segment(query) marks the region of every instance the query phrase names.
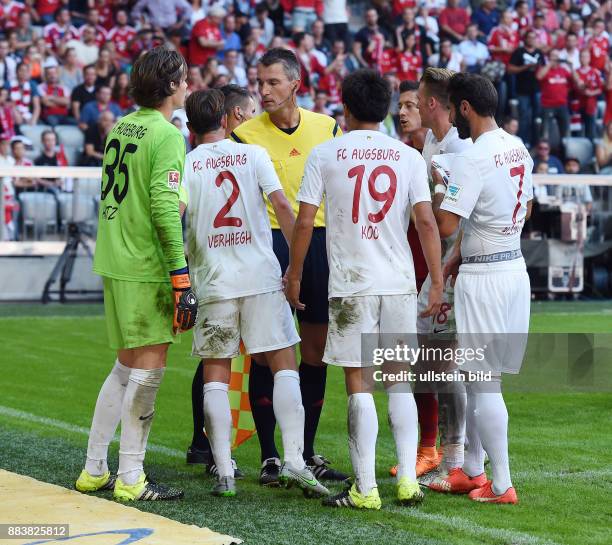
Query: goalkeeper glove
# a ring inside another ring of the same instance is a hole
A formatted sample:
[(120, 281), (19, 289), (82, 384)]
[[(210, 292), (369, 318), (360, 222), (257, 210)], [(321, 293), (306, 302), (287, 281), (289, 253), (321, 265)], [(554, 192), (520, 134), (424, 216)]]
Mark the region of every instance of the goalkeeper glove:
[(187, 268), (170, 272), (171, 281), (174, 293), (175, 304), (173, 325), (174, 334), (191, 329), (195, 324), (197, 316), (198, 302), (195, 294), (192, 289)]

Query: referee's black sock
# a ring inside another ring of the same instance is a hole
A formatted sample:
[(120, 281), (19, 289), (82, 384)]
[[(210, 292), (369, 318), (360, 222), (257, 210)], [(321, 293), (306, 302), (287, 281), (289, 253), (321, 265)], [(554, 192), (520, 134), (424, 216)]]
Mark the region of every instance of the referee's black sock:
[(305, 413), (304, 442), (304, 449), (303, 456), (306, 461), (315, 454), (314, 447), (314, 441), (324, 401), (327, 372), (327, 365), (317, 366), (312, 365), (306, 362), (302, 361), (299, 368), (301, 394)]
[(278, 451), (276, 447), (274, 437), (276, 422), (273, 407), (273, 395), (274, 381), (272, 373), (267, 366), (260, 365), (252, 358), (249, 379), (249, 398), (253, 418), (256, 428), (261, 450), (261, 461), (271, 458), (280, 458)]
[(192, 382), (192, 404), (193, 426), (193, 433), (192, 446), (200, 450), (206, 450), (210, 451), (210, 443), (203, 431), (204, 425), (203, 400), (203, 363), (201, 360), (196, 370)]

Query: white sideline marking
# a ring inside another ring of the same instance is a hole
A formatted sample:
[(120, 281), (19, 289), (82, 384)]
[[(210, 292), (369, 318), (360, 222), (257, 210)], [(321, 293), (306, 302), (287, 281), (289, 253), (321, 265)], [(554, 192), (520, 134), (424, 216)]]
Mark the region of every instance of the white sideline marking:
[[(30, 422), (42, 424), (69, 432), (89, 436), (90, 429), (72, 424), (52, 418), (38, 416), (34, 414), (4, 406), (0, 406), (0, 415), (7, 416)], [(147, 447), (147, 451), (163, 454), (170, 457), (177, 458), (184, 458), (185, 453), (181, 451), (160, 445), (148, 443)], [(113, 442), (119, 440), (116, 435)]]
[(403, 509), (395, 506), (391, 508), (386, 508), (394, 512), (405, 514), (414, 518), (430, 522), (435, 522), (453, 528), (457, 528), (466, 533), (479, 537), (486, 536), (507, 543), (514, 545), (560, 545), (559, 543), (525, 533), (511, 530), (481, 526), (476, 524), (470, 520), (455, 516), (449, 516), (438, 514), (428, 513), (414, 509)]

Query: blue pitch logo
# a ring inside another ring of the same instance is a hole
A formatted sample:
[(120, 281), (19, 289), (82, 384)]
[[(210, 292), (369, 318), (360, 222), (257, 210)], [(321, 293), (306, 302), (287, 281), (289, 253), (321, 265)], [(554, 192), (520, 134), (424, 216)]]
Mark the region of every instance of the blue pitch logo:
[(38, 541), (26, 543), (25, 545), (40, 545), (50, 543), (66, 542), (88, 537), (104, 535), (127, 535), (127, 537), (119, 542), (112, 544), (110, 542), (106, 545), (129, 545), (137, 542), (153, 534), (154, 530), (150, 528), (134, 528), (130, 529), (113, 530), (98, 532), (81, 534), (55, 539), (46, 539)]

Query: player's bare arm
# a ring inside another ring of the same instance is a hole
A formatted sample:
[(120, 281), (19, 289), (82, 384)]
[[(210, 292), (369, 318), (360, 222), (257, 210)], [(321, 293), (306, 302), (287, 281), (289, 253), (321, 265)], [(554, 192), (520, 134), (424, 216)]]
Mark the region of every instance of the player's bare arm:
[(319, 207), (314, 205), (302, 202), (300, 205), (298, 216), (293, 231), (290, 247), (290, 259), (288, 268), (285, 276), (286, 280), (285, 294), (290, 304), (297, 309), (303, 310), (306, 306), (299, 301), (300, 286), (304, 262), (311, 241), (315, 218), (317, 212)]
[(424, 254), (432, 280), (429, 297), (428, 306), (422, 314), (423, 317), (432, 316), (436, 314), (439, 310), (442, 300), (443, 287), (441, 261), (441, 247), (440, 236), (430, 202), (418, 202), (413, 208), (415, 215), (415, 225), (417, 229)]
[(269, 199), (271, 203), (282, 232), (288, 244), (290, 245), (295, 222), (295, 217), (291, 205), (282, 190), (272, 192), (269, 196)]

